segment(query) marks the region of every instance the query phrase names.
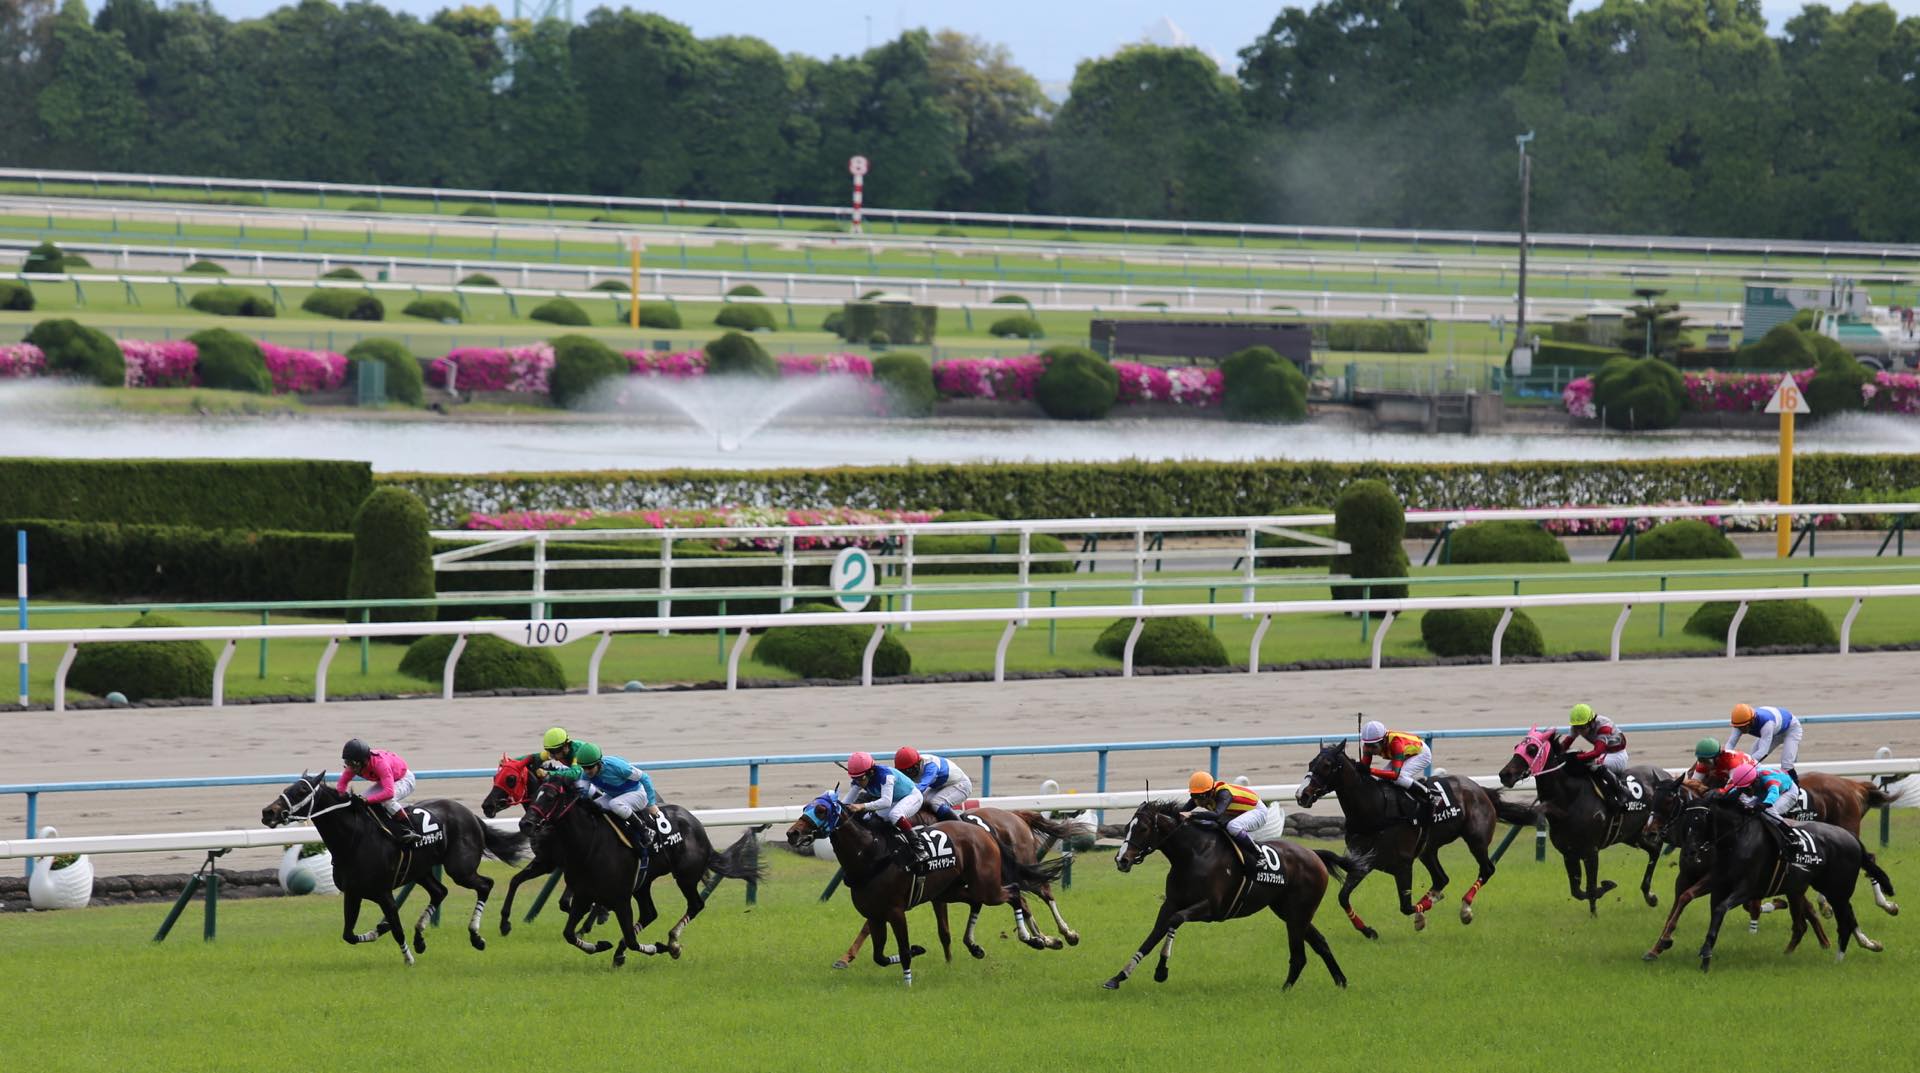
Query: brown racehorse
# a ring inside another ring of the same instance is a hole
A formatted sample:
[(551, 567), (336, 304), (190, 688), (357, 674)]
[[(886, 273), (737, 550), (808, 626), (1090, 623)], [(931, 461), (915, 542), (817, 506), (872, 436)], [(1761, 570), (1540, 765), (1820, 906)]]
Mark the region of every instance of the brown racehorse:
[[(1510, 788), (1530, 775), (1534, 778), (1540, 814), (1547, 817), (1550, 843), (1562, 854), (1572, 898), (1588, 902), (1590, 915), (1597, 914), (1598, 900), (1617, 885), (1612, 880), (1598, 881), (1599, 850), (1617, 844), (1633, 845), (1656, 859), (1661, 851), (1658, 843), (1645, 837), (1645, 825), (1649, 810), (1645, 795), (1666, 776), (1659, 768), (1636, 764), (1627, 770), (1630, 807), (1618, 815), (1604, 798), (1590, 773), (1571, 760), (1566, 739), (1550, 730), (1534, 727), (1514, 749), (1514, 754), (1497, 774), (1502, 787)], [(1642, 892), (1649, 905), (1658, 903), (1649, 889)], [(1581, 884), (1580, 871), (1585, 864), (1585, 888)]]
[[(1014, 811), (984, 807), (964, 810), (961, 814), (962, 821), (982, 826), (1016, 859), (1037, 866), (1052, 843), (1093, 835), (1093, 827), (1086, 823), (1054, 821), (1035, 811)], [(1052, 893), (1050, 883), (1042, 883), (1037, 892), (1049, 909), (1067, 945), (1077, 945), (1081, 937), (1065, 920)], [(864, 921), (855, 939), (844, 955), (832, 964), (836, 970), (850, 967), (870, 934), (870, 928)], [(923, 807), (915, 817), (915, 826), (925, 826), (937, 822), (937, 815)], [(1042, 935), (1036, 922), (1030, 922), (1031, 930), (1050, 949), (1061, 949), (1060, 940)], [(1046, 835), (1050, 846), (1042, 847), (1037, 835)], [(936, 915), (943, 913), (944, 907), (936, 904)]]
[[(1058, 875), (1060, 860), (1034, 867), (1002, 854), (999, 842), (982, 827), (959, 821), (940, 822), (917, 830), (926, 843), (931, 866), (925, 875), (915, 875), (899, 867), (882, 836), (874, 832), (867, 821), (855, 818), (833, 792), (826, 792), (811, 801), (787, 832), (788, 845), (803, 851), (823, 834), (829, 838), (846, 879), (853, 904), (872, 932), (874, 963), (887, 966), (887, 929), (889, 925), (898, 948), (904, 983), (911, 986), (913, 949), (908, 936), (907, 909), (926, 900), (934, 903), (944, 949), (951, 958), (945, 903), (960, 902), (972, 908), (963, 940), (974, 957), (984, 957), (984, 950), (973, 941), (973, 930), (982, 906), (1012, 904), (1024, 937), (1027, 913), (1022, 891), (1034, 891)], [(1038, 937), (1025, 939), (1029, 946), (1043, 947)]]
[(1218, 827), (1188, 821), (1174, 803), (1149, 800), (1140, 805), (1126, 829), (1125, 841), (1114, 862), (1123, 873), (1156, 850), (1167, 855), (1169, 866), (1162, 904), (1147, 939), (1124, 968), (1101, 986), (1117, 990), (1155, 945), (1163, 944), (1154, 979), (1163, 983), (1168, 979), (1168, 962), (1176, 932), (1188, 921), (1223, 921), (1270, 910), (1288, 926), (1289, 970), (1284, 987), (1292, 987), (1306, 964), (1306, 947), (1310, 945), (1327, 967), (1336, 985), (1344, 988), (1347, 982), (1326, 940), (1311, 921), (1327, 889), (1329, 867), (1355, 869), (1366, 863), (1323, 851), (1312, 851), (1282, 840), (1257, 842), (1261, 860), (1243, 863), (1237, 850)]

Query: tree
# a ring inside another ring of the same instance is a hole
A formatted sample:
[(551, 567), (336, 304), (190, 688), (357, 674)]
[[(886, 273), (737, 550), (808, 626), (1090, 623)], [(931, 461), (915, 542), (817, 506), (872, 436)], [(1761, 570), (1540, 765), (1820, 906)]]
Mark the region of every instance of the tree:
[(694, 83), (699, 66), (699, 45), (687, 28), (658, 15), (598, 8), (571, 32), (572, 65), (594, 146), (584, 176), (586, 188), (595, 193), (670, 196), (687, 193), (693, 171), (688, 151), (684, 104), (700, 88)]
[(492, 181), (516, 189), (540, 191), (575, 189), (587, 166), (588, 127), (585, 101), (574, 77), (568, 25), (555, 18), (516, 26), (511, 30), (512, 56), (508, 81), (497, 102), (498, 142)]
[[(1683, 343), (1687, 318), (1679, 309), (1679, 302), (1658, 300), (1667, 292), (1656, 288), (1641, 288), (1634, 292), (1641, 301), (1628, 306), (1629, 314), (1623, 325), (1618, 347), (1636, 356), (1669, 358)], [(1653, 348), (1648, 351), (1649, 339)]]
[[(53, 20), (53, 0), (0, 0), (0, 101), (23, 102), (35, 100), (50, 77), (49, 58)], [(41, 135), (35, 109), (8, 105), (0, 108), (0, 159), (24, 162), (39, 159)]]
[(1051, 107), (1035, 77), (1011, 63), (1007, 48), (946, 29), (933, 36), (929, 53), (929, 70), (938, 102), (959, 127), (961, 140), (957, 158), (961, 172), (953, 189), (943, 198), (943, 206), (980, 211), (1025, 211), (1031, 205)]
[(67, 0), (52, 26), (52, 43), (47, 55), (51, 75), (34, 104), (52, 162), (78, 167), (99, 166), (130, 169), (138, 165), (138, 151), (147, 130), (147, 110), (137, 88), (142, 69), (132, 57), (119, 33), (97, 31), (90, 23), (83, 0)]

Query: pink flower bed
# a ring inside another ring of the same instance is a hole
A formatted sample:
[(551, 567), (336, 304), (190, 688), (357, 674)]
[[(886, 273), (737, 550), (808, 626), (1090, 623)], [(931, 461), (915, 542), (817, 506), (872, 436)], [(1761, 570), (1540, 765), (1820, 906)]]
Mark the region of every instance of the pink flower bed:
[(1038, 379), (1044, 370), (1044, 364), (1037, 354), (1010, 358), (949, 359), (933, 364), (933, 374), (936, 388), (942, 396), (952, 398), (976, 398), (1018, 401), (1031, 399)]
[(1875, 382), (1862, 386), (1870, 411), (1914, 415), (1920, 415), (1920, 374), (1883, 372), (1877, 374)]
[(551, 345), (541, 343), (521, 347), (507, 348), (458, 347), (429, 365), (428, 382), (436, 386), (446, 386), (449, 371), (453, 372), (455, 388), (461, 391), (509, 392), (545, 395), (549, 390), (549, 378), (554, 362), (554, 353)]
[(871, 360), (861, 355), (844, 353), (807, 355), (791, 354), (776, 355), (775, 360), (784, 376), (825, 375), (847, 375), (869, 379), (874, 374)]
[(25, 343), (0, 344), (0, 379), (33, 377), (44, 374), (46, 363), (44, 354), (36, 345)]
[(1224, 376), (1220, 369), (1209, 367), (1183, 367), (1169, 368), (1123, 361), (1112, 362), (1119, 379), (1118, 401), (1125, 403), (1148, 402), (1165, 402), (1201, 408), (1219, 406), (1222, 400)]
[[(1704, 412), (1762, 412), (1782, 379), (1779, 373), (1723, 373), (1710, 371), (1683, 373), (1689, 408)], [(1794, 381), (1804, 390), (1813, 377), (1814, 369), (1793, 372)]]
[(704, 375), (708, 367), (708, 360), (704, 351), (651, 352), (639, 350), (623, 352), (633, 375), (652, 376), (681, 379)]
[[(589, 510), (525, 511), (496, 514), (470, 514), (463, 528), (471, 530), (538, 530), (571, 528), (593, 519), (596, 528), (679, 529), (779, 526), (870, 525), (899, 522), (914, 523), (932, 521), (939, 512), (915, 511), (873, 511), (839, 507), (809, 510), (790, 510), (764, 507), (740, 506), (705, 509), (653, 510), (602, 513)], [(795, 539), (795, 548), (818, 549), (869, 543), (868, 539), (848, 533), (815, 537), (800, 537)], [(721, 540), (714, 543), (720, 548), (778, 548), (779, 540)]]
[(348, 364), (347, 359), (339, 353), (286, 347), (262, 340), (260, 344), (275, 393), (306, 393), (335, 390), (344, 385)]
[(197, 383), (196, 371), (198, 356), (197, 345), (184, 340), (159, 342), (136, 340), (120, 340), (118, 344), (125, 359), (126, 371), (125, 385), (129, 387), (162, 387), (191, 386)]

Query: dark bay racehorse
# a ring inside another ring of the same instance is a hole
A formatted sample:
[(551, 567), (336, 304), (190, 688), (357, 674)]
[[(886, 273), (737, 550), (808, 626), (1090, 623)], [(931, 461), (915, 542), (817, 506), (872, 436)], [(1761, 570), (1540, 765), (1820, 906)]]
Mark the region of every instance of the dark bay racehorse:
[[(301, 776), (262, 810), (262, 824), (274, 828), (293, 821), (311, 821), (332, 854), (335, 883), (343, 894), (344, 925), (342, 939), (351, 944), (371, 942), (389, 932), (399, 944), (408, 965), (427, 947), (423, 925), (448, 894), (447, 886), (433, 874), (438, 865), (453, 882), (476, 892), (477, 901), (469, 923), (470, 942), (477, 951), (486, 948), (479, 928), (493, 881), (477, 871), (483, 854), (511, 863), (525, 854), (526, 838), (493, 831), (458, 802), (441, 799), (409, 802), (404, 806), (425, 838), (420, 846), (403, 850), (386, 831), (385, 824), (362, 799), (336, 791), (324, 773)], [(428, 891), (429, 903), (415, 923), (412, 948), (408, 948), (392, 891), (411, 882)], [(362, 900), (371, 900), (381, 909), (383, 920), (370, 932), (354, 932)]]
[[(1081, 822), (1056, 821), (1032, 810), (1013, 811), (988, 807), (967, 809), (960, 815), (963, 821), (982, 826), (1018, 861), (1037, 866), (1053, 842), (1064, 842), (1093, 835), (1092, 825)], [(1081, 936), (1066, 922), (1053, 895), (1050, 883), (1043, 882), (1036, 891), (1049, 909), (1067, 945), (1077, 945)], [(871, 931), (864, 921), (855, 939), (842, 958), (832, 964), (835, 969), (847, 968), (854, 961)], [(1050, 949), (1060, 949), (1061, 941), (1042, 934), (1036, 922), (1030, 922), (1032, 932)], [(924, 807), (915, 817), (915, 825), (922, 826), (937, 822), (937, 815)], [(1041, 845), (1039, 836), (1047, 838), (1048, 846)]]
[[(1335, 793), (1346, 820), (1346, 842), (1349, 852), (1368, 862), (1366, 866), (1348, 870), (1338, 894), (1339, 903), (1353, 925), (1371, 940), (1378, 935), (1351, 907), (1351, 893), (1371, 871), (1382, 871), (1395, 878), (1402, 915), (1413, 915), (1416, 930), (1424, 930), (1427, 910), (1441, 897), (1449, 879), (1439, 860), (1439, 848), (1457, 840), (1464, 841), (1478, 865), (1478, 876), (1461, 900), (1461, 923), (1472, 923), (1475, 895), (1496, 870), (1487, 850), (1497, 821), (1532, 824), (1535, 820), (1529, 807), (1508, 804), (1472, 781), (1452, 775), (1434, 779), (1460, 813), (1454, 819), (1419, 827), (1403, 818), (1400, 788), (1365, 772), (1347, 753), (1345, 741), (1325, 745), (1310, 763), (1295, 800), (1303, 807), (1310, 807), (1328, 792)], [(1424, 865), (1430, 876), (1430, 888), (1416, 905), (1411, 898), (1413, 866), (1416, 859)]]
[[(481, 807), (484, 816), (491, 819), (507, 807), (527, 804), (537, 789), (540, 778), (535, 756), (511, 757), (503, 755), (495, 774), (493, 786), (483, 800)], [(518, 887), (529, 880), (550, 874), (559, 868), (558, 841), (542, 838), (532, 844), (532, 861), (512, 876), (500, 912), (500, 934), (509, 935), (512, 928), (512, 907)], [(599, 906), (582, 931), (605, 921), (607, 910)], [(571, 891), (563, 889), (559, 904), (564, 912), (571, 908)]]
[(971, 907), (963, 942), (974, 958), (985, 957), (985, 950), (974, 941), (974, 929), (982, 906), (1012, 904), (1023, 941), (1036, 948), (1046, 948), (1040, 938), (1029, 933), (1023, 891), (1033, 891), (1059, 875), (1059, 859), (1038, 865), (1025, 864), (1004, 851), (994, 836), (980, 826), (960, 821), (939, 822), (916, 830), (916, 835), (926, 841), (931, 867), (926, 875), (914, 875), (899, 867), (883, 836), (871, 829), (870, 821), (855, 820), (835, 794), (827, 791), (810, 802), (785, 834), (790, 848), (805, 850), (823, 834), (828, 837), (843, 871), (854, 907), (866, 922), (873, 938), (873, 960), (882, 967), (891, 963), (886, 954), (888, 926), (899, 949), (904, 982), (911, 986), (913, 949), (908, 937), (907, 910), (920, 902), (933, 901), (945, 956), (951, 962), (950, 934), (945, 906), (956, 901)]
[[(1148, 800), (1139, 806), (1126, 828), (1125, 841), (1114, 862), (1123, 873), (1154, 852), (1163, 852), (1170, 863), (1162, 903), (1147, 939), (1124, 968), (1101, 986), (1117, 990), (1156, 944), (1163, 945), (1153, 979), (1164, 983), (1176, 931), (1188, 921), (1225, 921), (1269, 910), (1286, 924), (1289, 944), (1289, 970), (1284, 987), (1292, 987), (1306, 964), (1306, 947), (1310, 946), (1326, 966), (1337, 986), (1345, 987), (1347, 982), (1326, 940), (1311, 921), (1328, 887), (1328, 869), (1364, 869), (1365, 862), (1276, 840), (1256, 843), (1262, 859), (1243, 864), (1235, 847), (1217, 826), (1187, 820), (1173, 803)], [(1277, 877), (1277, 882), (1252, 878), (1248, 865), (1264, 877)]]
[[(1585, 768), (1570, 763), (1566, 743), (1550, 731), (1535, 726), (1515, 748), (1514, 754), (1497, 774), (1503, 787), (1510, 788), (1531, 774), (1535, 781), (1540, 814), (1546, 817), (1550, 841), (1562, 855), (1573, 899), (1588, 901), (1590, 914), (1597, 914), (1597, 901), (1617, 885), (1612, 881), (1598, 881), (1599, 850), (1615, 844), (1629, 844), (1641, 849), (1656, 861), (1660, 850), (1659, 842), (1643, 837), (1651, 790), (1666, 775), (1648, 764), (1629, 767), (1627, 784), (1633, 807), (1621, 814), (1613, 811)], [(1645, 885), (1642, 894), (1648, 905), (1657, 905), (1657, 899)], [(1581, 887), (1581, 866), (1585, 865), (1586, 887)]]
[(1733, 907), (1755, 899), (1783, 895), (1788, 897), (1797, 918), (1804, 912), (1804, 893), (1810, 887), (1822, 894), (1833, 907), (1838, 934), (1837, 958), (1843, 958), (1849, 941), (1856, 938), (1867, 950), (1879, 952), (1883, 948), (1860, 930), (1850, 899), (1862, 871), (1891, 894), (1894, 886), (1858, 838), (1833, 825), (1816, 822), (1799, 823), (1787, 836), (1792, 844), (1782, 846), (1760, 817), (1733, 795), (1717, 795), (1710, 800), (1708, 821), (1715, 849), (1710, 888), (1713, 901), (1711, 921), (1700, 954), (1702, 971), (1708, 971), (1724, 915)]
[[(1818, 772), (1809, 772), (1798, 778), (1798, 784), (1803, 792), (1803, 804), (1812, 814), (1811, 818), (1842, 828), (1858, 838), (1862, 821), (1868, 810), (1896, 803), (1900, 795), (1869, 783)], [(1897, 915), (1900, 907), (1888, 898), (1878, 882), (1870, 879), (1875, 904), (1889, 915)], [(1823, 914), (1830, 911), (1823, 899), (1821, 906)]]
[[(623, 965), (626, 949), (651, 955), (664, 952), (677, 959), (681, 956), (680, 935), (706, 904), (699, 882), (709, 873), (724, 878), (760, 880), (765, 874), (758, 855), (757, 830), (747, 831), (725, 851), (715, 851), (701, 822), (680, 806), (662, 805), (661, 812), (681, 841), (650, 853), (643, 869), (640, 850), (630, 846), (609, 816), (585, 804), (571, 783), (550, 781), (541, 783), (522, 820), (522, 829), (555, 844), (553, 849), (573, 897), (563, 935), (567, 942), (592, 955), (614, 947), (614, 965)], [(653, 880), (671, 874), (687, 902), (687, 908), (662, 945), (640, 944), (636, 935), (659, 917), (649, 890)], [(578, 936), (578, 924), (597, 905), (612, 910), (621, 925), (622, 941), (617, 947), (604, 941), (591, 945)], [(630, 902), (639, 904), (639, 925), (634, 924)]]

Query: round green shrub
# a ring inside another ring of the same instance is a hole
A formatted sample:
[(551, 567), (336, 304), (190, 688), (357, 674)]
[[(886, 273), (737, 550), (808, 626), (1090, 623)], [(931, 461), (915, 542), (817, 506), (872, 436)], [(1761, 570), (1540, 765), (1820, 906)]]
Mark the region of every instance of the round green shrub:
[(183, 272), (195, 274), (222, 275), (229, 274), (228, 270), (221, 265), (210, 260), (202, 259), (192, 262), (184, 267)]
[(845, 313), (841, 310), (836, 310), (826, 315), (822, 322), (821, 331), (844, 337), (845, 331)]
[(993, 322), (989, 329), (990, 335), (1006, 338), (1039, 338), (1043, 332), (1040, 323), (1035, 317), (1027, 315), (1020, 315), (1001, 318)]
[(1876, 374), (1839, 346), (1837, 342), (1820, 335), (1819, 340), (1832, 345), (1833, 351), (1822, 354), (1817, 371), (1805, 388), (1805, 397), (1812, 410), (1811, 419), (1819, 420), (1849, 412), (1864, 411), (1867, 404), (1861, 388), (1875, 382)]
[(886, 393), (889, 412), (897, 416), (914, 417), (930, 416), (938, 397), (929, 361), (921, 355), (910, 353), (889, 353), (876, 358), (873, 363), (873, 379)]
[(671, 304), (642, 303), (640, 313), (640, 325), (644, 327), (667, 330), (680, 330), (683, 326), (682, 317), (677, 307)]
[(402, 311), (404, 315), (441, 322), (460, 322), (462, 318), (459, 306), (452, 300), (441, 298), (423, 298), (412, 300)]
[(1118, 393), (1118, 375), (1106, 361), (1090, 350), (1076, 346), (1058, 346), (1040, 354), (1046, 368), (1035, 383), (1035, 399), (1049, 417), (1067, 420), (1097, 420), (1105, 417), (1116, 401)]
[(591, 325), (591, 319), (584, 309), (570, 299), (562, 298), (554, 298), (543, 303), (533, 309), (528, 316), (532, 319), (564, 326), (584, 327)]
[(1032, 303), (1026, 297), (1016, 294), (1002, 294), (992, 299), (992, 304), (1019, 304), (1031, 307)]
[[(1752, 602), (1741, 624), (1736, 640), (1736, 650), (1776, 647), (1799, 647), (1838, 648), (1838, 634), (1832, 622), (1820, 608), (1805, 599)], [(1735, 602), (1711, 602), (1702, 605), (1689, 618), (1684, 627), (1685, 631), (1723, 644), (1737, 607)]]
[[(920, 535), (915, 538), (915, 560), (922, 556), (967, 555), (974, 556), (1018, 553), (1019, 535), (1009, 532), (966, 534), (952, 536)], [(916, 561), (916, 572), (931, 575), (1018, 575), (1018, 562), (975, 563), (957, 562), (931, 563)], [(1063, 541), (1049, 534), (1034, 533), (1029, 539), (1029, 551), (1035, 554), (1064, 554), (1067, 549)], [(946, 511), (932, 520), (938, 523), (1002, 520), (983, 512)], [(1075, 565), (1071, 560), (1033, 562), (1030, 567), (1031, 574), (1072, 573)]]
[(774, 331), (776, 326), (772, 310), (765, 306), (728, 303), (722, 305), (713, 321), (717, 326), (744, 331)]
[(1810, 340), (1812, 325), (1808, 324), (1804, 331), (1794, 320), (1780, 324), (1771, 329), (1758, 341), (1740, 347), (1734, 357), (1734, 363), (1742, 367), (1791, 371), (1813, 367), (1817, 362), (1817, 355)]
[[(752, 652), (752, 659), (810, 679), (854, 679), (860, 677), (863, 654), (871, 636), (871, 625), (783, 627), (771, 627), (758, 639)], [(893, 631), (883, 637), (875, 652), (873, 670), (875, 677), (896, 677), (911, 673), (911, 654)], [(832, 605), (813, 603), (795, 604), (792, 613), (830, 613), (839, 610)], [(849, 621), (858, 622), (857, 616), (851, 616)]]
[(725, 292), (725, 297), (765, 297), (764, 291), (755, 285), (748, 283), (744, 283), (734, 286)]
[(1631, 549), (1625, 542), (1610, 555), (1613, 562), (1630, 559), (1639, 560), (1741, 559), (1742, 555), (1737, 545), (1716, 527), (1705, 522), (1692, 519), (1682, 519), (1662, 523), (1633, 538)]
[(32, 311), (35, 306), (35, 298), (28, 284), (20, 282), (0, 280), (0, 311)]
[(708, 221), (704, 226), (710, 228), (737, 229), (741, 227), (737, 220), (725, 214), (721, 214)]
[[(1350, 546), (1350, 554), (1334, 556), (1332, 571), (1354, 578), (1384, 578), (1405, 577), (1408, 573), (1408, 560), (1404, 550), (1405, 516), (1401, 501), (1389, 486), (1378, 480), (1359, 480), (1348, 485), (1335, 503), (1335, 536)], [(1409, 594), (1407, 585), (1379, 584), (1365, 585), (1334, 585), (1332, 591), (1335, 600), (1380, 599), (1403, 599)]]
[(615, 293), (629, 293), (631, 289), (627, 281), (616, 279), (607, 279), (594, 284), (591, 289), (595, 291)]
[(365, 281), (364, 275), (357, 270), (349, 266), (342, 266), (323, 273), (318, 278), (354, 281)]
[(1453, 532), (1449, 539), (1449, 562), (1456, 564), (1563, 563), (1570, 561), (1567, 551), (1558, 539), (1535, 523), (1522, 521), (1488, 521), (1470, 524)]
[(491, 206), (476, 205), (467, 207), (461, 211), (460, 215), (464, 217), (498, 217), (498, 212)]
[(272, 391), (272, 381), (260, 346), (253, 340), (225, 328), (214, 328), (201, 331), (188, 338), (199, 349), (196, 370), (201, 385), (210, 388), (267, 394)]
[(780, 374), (778, 365), (757, 341), (739, 332), (729, 332), (705, 345), (704, 349), (708, 359), (708, 376), (750, 376), (777, 380)]
[(590, 222), (599, 223), (625, 224), (631, 222), (627, 217), (614, 213), (597, 213), (590, 218)]
[[(565, 673), (555, 653), (548, 648), (526, 648), (490, 634), (470, 634), (454, 673), (454, 689), (460, 693), (515, 689), (537, 689), (564, 692), (567, 688)], [(443, 681), (445, 663), (455, 642), (453, 635), (430, 635), (415, 640), (408, 647), (399, 664), (399, 672), (411, 678), (437, 684)]]
[(124, 356), (116, 342), (105, 334), (70, 319), (46, 319), (36, 324), (25, 337), (25, 341), (40, 348), (45, 355), (49, 373), (83, 379), (99, 385), (116, 387), (124, 385), (126, 377)]
[[(1223, 644), (1199, 619), (1186, 617), (1174, 618), (1147, 618), (1135, 646), (1133, 665), (1159, 667), (1203, 667), (1226, 666), (1230, 663)], [(1093, 646), (1097, 654), (1116, 660), (1124, 659), (1125, 643), (1135, 624), (1136, 619), (1122, 618), (1112, 623), (1100, 633)]]
[(265, 318), (275, 317), (277, 312), (270, 297), (238, 287), (216, 286), (199, 290), (188, 300), (188, 305), (197, 310), (214, 315)]
[[(390, 485), (376, 488), (362, 503), (353, 520), (354, 541), (347, 586), (347, 599), (430, 599), (436, 595), (429, 521), (426, 505), (414, 493)], [(385, 607), (371, 609), (372, 622), (407, 622), (433, 617), (430, 607)], [(348, 608), (345, 619), (356, 622), (362, 612)]]
[(498, 280), (491, 276), (483, 273), (472, 273), (460, 279), (458, 285), (465, 287), (490, 287), (497, 288), (501, 286)]
[(91, 263), (85, 256), (75, 253), (64, 253), (63, 258), (63, 268), (69, 272), (77, 268), (91, 268)]
[(380, 321), (384, 319), (385, 307), (380, 300), (367, 293), (340, 289), (314, 290), (303, 300), (301, 308), (305, 311), (336, 319), (360, 321)]
[(869, 333), (866, 342), (876, 348), (884, 348), (892, 342), (890, 335), (883, 329), (875, 329)]
[(1306, 399), (1307, 381), (1297, 366), (1268, 347), (1251, 347), (1228, 357), (1223, 364), (1223, 411), (1232, 420), (1262, 422), (1294, 422), (1304, 420), (1307, 414)]
[[(1330, 554), (1315, 554), (1274, 559), (1266, 558), (1258, 560), (1260, 568), (1330, 568), (1335, 557)], [(1255, 538), (1256, 548), (1290, 548), (1312, 546), (1282, 535), (1257, 531)], [(1334, 513), (1324, 505), (1291, 505), (1268, 513), (1278, 516), (1328, 514)], [(1334, 527), (1329, 525), (1288, 526), (1301, 533), (1328, 538), (1334, 537)]]
[(344, 355), (352, 361), (377, 361), (386, 368), (386, 392), (389, 398), (407, 405), (420, 406), (424, 398), (423, 373), (415, 357), (401, 341), (385, 338), (372, 338), (358, 341)]
[(1618, 430), (1652, 430), (1672, 427), (1677, 421), (1686, 399), (1683, 377), (1677, 368), (1656, 358), (1617, 357), (1606, 362), (1593, 376), (1593, 401), (1608, 427)]
[(589, 407), (595, 400), (595, 392), (604, 382), (625, 377), (631, 371), (625, 358), (595, 338), (570, 334), (551, 340), (555, 355), (554, 365), (549, 378), (551, 399), (559, 406), (570, 409)]
[[(1422, 642), (1435, 655), (1444, 657), (1491, 656), (1493, 636), (1503, 613), (1500, 609), (1445, 609), (1423, 612), (1420, 625)], [(1538, 627), (1524, 611), (1516, 610), (1502, 638), (1502, 656), (1545, 656), (1544, 638)]]
[[(191, 641), (165, 641), (161, 642), (113, 642), (78, 646), (67, 678), (71, 686), (98, 697), (117, 690), (134, 703), (151, 699), (210, 698), (216, 661), (206, 645)], [(181, 626), (180, 622), (148, 612), (132, 622), (128, 628), (157, 628)]]
[(21, 272), (31, 274), (61, 274), (65, 272), (69, 256), (59, 247), (50, 241), (44, 241), (28, 251), (21, 265)]

